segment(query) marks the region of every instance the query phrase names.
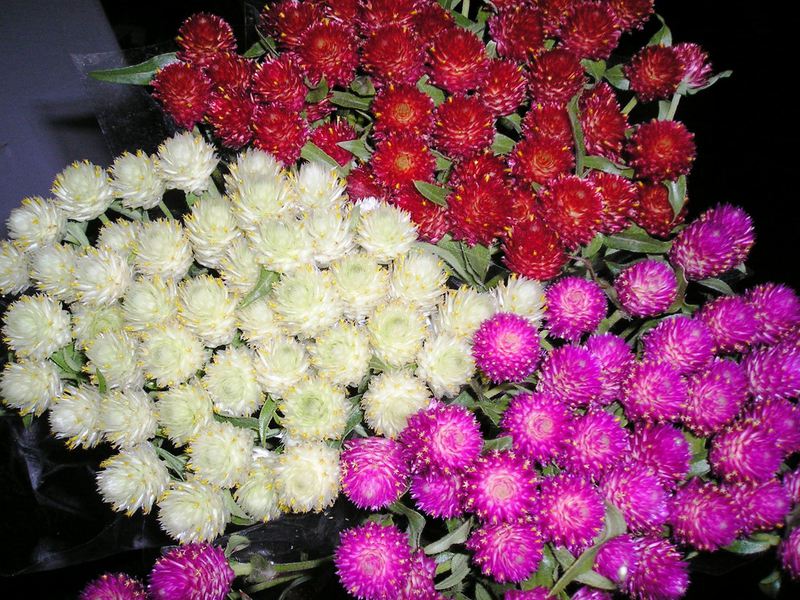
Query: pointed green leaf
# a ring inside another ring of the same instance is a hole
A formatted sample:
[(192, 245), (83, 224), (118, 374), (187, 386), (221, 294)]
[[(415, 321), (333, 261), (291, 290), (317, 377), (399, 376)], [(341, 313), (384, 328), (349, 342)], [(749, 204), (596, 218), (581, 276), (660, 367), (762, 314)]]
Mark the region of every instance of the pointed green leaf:
[(331, 157), (320, 148), (310, 141), (305, 144), (301, 150), (301, 157), (309, 161), (315, 161), (327, 164), (338, 169), (340, 166), (336, 160)]
[(570, 101), (567, 106), (567, 110), (573, 133), (573, 137), (575, 144), (575, 155), (576, 173), (579, 177), (583, 175), (584, 167), (585, 151), (584, 136), (579, 116), (579, 97), (582, 92), (578, 92)]
[(306, 96), (306, 102), (314, 104), (319, 102), (326, 98), (329, 91), (329, 87), (324, 77), (323, 77), (317, 85), (309, 90)]
[(693, 95), (700, 91), (704, 90), (710, 87), (720, 80), (726, 78), (730, 77), (734, 72), (730, 70), (726, 70), (715, 75), (709, 78), (706, 83), (700, 86), (696, 87), (689, 87), (686, 94)]
[(450, 567), (451, 575), (439, 583), (435, 585), (435, 590), (444, 590), (453, 587), (461, 582), (470, 572), (468, 556), (463, 554), (455, 554), (450, 561)]
[(467, 265), (478, 281), (482, 282), (484, 281), (490, 265), (492, 252), (491, 249), (481, 244), (477, 244), (471, 247), (462, 243), (462, 249)]
[(584, 165), (588, 168), (629, 178), (633, 178), (634, 172), (632, 168), (616, 164), (604, 157), (600, 156), (586, 156), (584, 159)]
[(596, 80), (594, 81), (600, 81), (604, 76), (606, 69), (606, 62), (603, 60), (594, 61), (586, 59), (582, 59), (581, 63), (586, 72)]
[(484, 441), (483, 447), (485, 451), (498, 450), (502, 450), (511, 448), (512, 444), (512, 438), (509, 436), (503, 436), (495, 439), (489, 439)]
[(369, 160), (372, 154), (372, 153), (367, 147), (364, 139), (359, 139), (355, 140), (350, 140), (336, 143), (337, 145), (348, 151), (361, 160), (365, 162)]
[(501, 133), (497, 132), (495, 135), (494, 141), (492, 145), (492, 151), (497, 155), (504, 155), (509, 153), (513, 149), (516, 144), (515, 140)]
[(178, 61), (176, 53), (172, 52), (159, 55), (151, 58), (141, 63), (126, 67), (104, 70), (98, 70), (90, 72), (89, 76), (97, 80), (113, 83), (139, 85), (149, 85), (158, 70), (169, 64)]
[(734, 291), (728, 284), (721, 280), (716, 278), (709, 278), (697, 281), (698, 284), (712, 290), (724, 295), (735, 295)]
[(445, 94), (441, 89), (428, 83), (428, 76), (424, 75), (417, 83), (417, 87), (418, 89), (432, 98), (436, 106), (440, 105), (445, 99)]
[(371, 103), (371, 99), (360, 97), (348, 92), (333, 91), (331, 97), (331, 103), (341, 107), (366, 111), (369, 110)]
[(475, 583), (475, 600), (493, 600), (492, 595), (479, 583)]
[(269, 430), (269, 425), (275, 413), (277, 406), (277, 402), (273, 399), (271, 395), (267, 395), (266, 399), (259, 413), (258, 422), (258, 427), (259, 439), (262, 446), (266, 445), (267, 433)]
[(259, 276), (259, 278), (253, 290), (246, 295), (239, 304), (239, 310), (246, 307), (269, 294), (274, 283), (279, 279), (280, 275), (275, 272), (262, 267)]
[(594, 588), (610, 591), (616, 590), (616, 583), (592, 570), (590, 570), (575, 577), (575, 581), (588, 585)]
[(350, 83), (350, 89), (359, 96), (374, 96), (376, 92), (375, 88), (369, 76), (358, 76)]
[(619, 64), (606, 70), (604, 74), (605, 79), (614, 87), (620, 90), (625, 91), (629, 89), (630, 85), (629, 81), (625, 76), (623, 69), (623, 65)]
[(257, 58), (263, 56), (267, 51), (265, 47), (260, 40), (251, 45), (250, 47), (243, 55), (244, 58)]
[(392, 512), (401, 515), (407, 518), (409, 525), (408, 532), (410, 544), (414, 548), (419, 547), (422, 530), (425, 526), (425, 518), (418, 512), (404, 505), (400, 500), (387, 507)]
[(759, 583), (759, 587), (762, 593), (766, 595), (767, 597), (775, 599), (779, 596), (781, 588), (781, 572), (776, 569), (771, 574), (764, 578)]
[(435, 204), (445, 207), (447, 206), (446, 198), (453, 191), (448, 188), (417, 180), (415, 180), (414, 185), (418, 192), (427, 199)]
[(460, 544), (466, 541), (470, 530), (472, 526), (472, 519), (466, 521), (460, 526), (437, 541), (430, 544), (424, 547), (425, 554), (430, 555), (438, 554), (448, 549), (455, 544)]
[(777, 535), (775, 540), (758, 541), (751, 539), (740, 539), (722, 549), (736, 554), (745, 555), (758, 554), (766, 551), (779, 543), (780, 539)]
[(647, 45), (650, 46), (656, 45), (667, 46), (672, 46), (672, 35), (670, 30), (661, 16), (656, 13), (656, 17), (662, 25), (662, 26), (650, 39)]
[(685, 175), (681, 175), (677, 180), (664, 182), (664, 184), (667, 188), (669, 193), (669, 201), (673, 211), (674, 215), (678, 215), (684, 207), (686, 199), (687, 184)]
[(671, 247), (671, 242), (658, 240), (652, 237), (640, 228), (635, 228), (631, 227), (620, 233), (610, 236), (605, 237), (604, 244), (606, 247), (616, 249), (645, 254), (663, 254), (668, 252)]

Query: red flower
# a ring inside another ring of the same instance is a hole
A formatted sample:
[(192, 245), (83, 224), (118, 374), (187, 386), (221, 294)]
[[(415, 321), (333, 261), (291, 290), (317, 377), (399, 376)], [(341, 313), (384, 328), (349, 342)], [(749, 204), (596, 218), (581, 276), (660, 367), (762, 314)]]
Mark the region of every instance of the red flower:
[(341, 142), (356, 140), (358, 137), (353, 127), (345, 121), (338, 120), (334, 123), (326, 123), (321, 125), (314, 129), (311, 135), (311, 141), (342, 166), (348, 163), (353, 159), (353, 154), (347, 150), (338, 145)]
[(628, 143), (628, 152), (630, 156), (630, 163), (639, 178), (654, 180), (675, 179), (680, 175), (689, 173), (695, 156), (695, 146), (692, 133), (681, 122), (653, 120), (649, 122), (639, 125)]
[(413, 16), (413, 26), (420, 40), (427, 45), (428, 41), (435, 39), (443, 31), (454, 26), (452, 15), (437, 2), (430, 2), (420, 7)]
[(216, 55), (209, 60), (204, 70), (211, 81), (215, 90), (222, 90), (226, 92), (245, 93), (250, 89), (251, 82), (256, 66), (254, 62), (234, 53), (224, 52)]
[(152, 83), (154, 90), (153, 95), (162, 105), (166, 113), (172, 117), (179, 128), (190, 129), (202, 120), (207, 110), (211, 95), (212, 86), (210, 80), (200, 69), (185, 63), (177, 62), (168, 65), (159, 70)]
[(527, 61), (529, 56), (534, 56), (543, 50), (544, 34), (541, 13), (534, 8), (518, 5), (501, 10), (489, 20), (489, 26), (492, 37), (497, 45), (497, 54), (502, 57), (507, 58), (520, 62)]
[(474, 97), (458, 96), (451, 96), (436, 109), (436, 126), (434, 130), (434, 138), (436, 147), (452, 158), (464, 158), (491, 145), (494, 137), (493, 116), (487, 107), (478, 99)]
[(330, 92), (326, 97), (315, 103), (307, 104), (305, 106), (307, 121), (311, 123), (321, 120), (327, 117), (336, 110), (336, 106), (331, 103), (332, 94)]
[(535, 217), (525, 222), (517, 222), (503, 243), (504, 262), (509, 269), (518, 274), (541, 281), (545, 281), (558, 276), (569, 258), (555, 233), (540, 219)]
[(535, 102), (553, 102), (564, 104), (570, 100), (583, 87), (585, 79), (584, 70), (577, 56), (564, 49), (554, 49), (543, 54), (529, 64), (529, 89)]
[(610, 86), (603, 81), (581, 98), (580, 103), (580, 119), (587, 153), (603, 156), (612, 160), (619, 160), (625, 138), (625, 132), (628, 126), (627, 117), (622, 114), (614, 92)]
[(667, 188), (660, 183), (652, 184), (640, 182), (639, 187), (638, 206), (634, 215), (634, 221), (651, 235), (667, 238), (674, 227), (684, 222), (687, 210), (688, 199), (680, 213), (676, 216), (670, 202)]
[(489, 60), (485, 52), (484, 44), (472, 33), (462, 28), (454, 27), (441, 32), (429, 49), (430, 73), (432, 83), (443, 88), (451, 93), (460, 93), (478, 88), (485, 78)]
[(300, 2), (296, 0), (283, 0), (274, 4), (266, 4), (260, 15), (259, 22), (260, 29), (275, 40), (278, 44), (284, 48), (292, 49), (298, 47), (302, 36), (311, 26), (321, 20), (322, 14), (318, 6), (310, 2)]
[(358, 62), (357, 41), (349, 30), (336, 22), (320, 22), (309, 28), (302, 36), (296, 51), (302, 67), (311, 81), (315, 86), (324, 76), (329, 86), (346, 86), (353, 79)]
[(495, 238), (505, 234), (509, 222), (511, 210), (511, 196), (505, 182), (496, 178), (489, 177), (464, 183), (448, 196), (447, 202), (452, 223), (451, 231), (454, 239), (462, 240), (472, 246), (479, 243), (489, 246)]
[(545, 36), (550, 38), (560, 36), (561, 28), (569, 13), (574, 0), (538, 0), (537, 5), (542, 13)]
[(593, 183), (569, 174), (550, 181), (540, 192), (540, 212), (548, 224), (556, 233), (568, 249), (589, 243), (599, 230), (602, 222), (603, 208), (602, 197)]
[(421, 136), (428, 134), (433, 125), (433, 116), (434, 104), (430, 96), (420, 91), (413, 85), (396, 85), (389, 84), (378, 92), (372, 103), (371, 110), (375, 117), (374, 134), (375, 139), (382, 139), (394, 133), (405, 132), (411, 132)]
[(528, 184), (533, 183), (543, 184), (557, 176), (570, 172), (574, 165), (574, 157), (570, 148), (557, 140), (545, 138), (526, 138), (519, 142), (514, 148), (509, 158), (510, 165), (514, 176)]
[(250, 124), (257, 106), (248, 93), (221, 93), (212, 95), (207, 118), (214, 128), (216, 135), (226, 147), (236, 149), (240, 148), (249, 142), (253, 136)]
[(634, 56), (624, 70), (630, 82), (630, 87), (642, 102), (666, 98), (674, 93), (683, 77), (684, 68), (675, 48), (657, 45), (644, 47), (638, 54)]
[(436, 160), (423, 140), (414, 134), (404, 133), (399, 133), (378, 143), (370, 161), (376, 177), (382, 184), (388, 188), (400, 189), (402, 187), (412, 185), (415, 180), (430, 182), (433, 178)]
[(627, 228), (636, 211), (639, 192), (634, 183), (624, 177), (599, 171), (592, 171), (589, 177), (599, 189), (603, 199), (603, 209), (601, 231), (606, 234), (612, 234), (617, 233)]
[(296, 113), (275, 107), (262, 106), (258, 108), (252, 125), (255, 135), (253, 142), (254, 146), (271, 154), (285, 165), (289, 165), (295, 162), (299, 157), (301, 149), (308, 139), (308, 130), (306, 121)]
[(252, 93), (259, 102), (271, 104), (287, 110), (299, 112), (303, 107), (308, 90), (303, 82), (303, 78), (301, 70), (292, 60), (288, 54), (284, 54), (277, 58), (262, 62), (253, 78)]
[(350, 200), (355, 201), (368, 197), (383, 198), (386, 196), (385, 190), (376, 179), (369, 166), (365, 164), (357, 167), (350, 171), (347, 178), (347, 193)]
[(521, 67), (509, 61), (499, 60), (489, 62), (488, 74), (485, 82), (478, 94), (489, 109), (496, 115), (506, 115), (516, 110), (525, 99), (526, 87), (526, 81)]
[(594, 60), (607, 59), (618, 44), (621, 32), (618, 28), (610, 10), (607, 5), (590, 1), (575, 3), (561, 29), (561, 39), (563, 47), (573, 52), (580, 57)]
[(359, 0), (316, 0), (316, 3), (325, 16), (340, 23), (345, 26), (352, 29), (355, 25), (360, 14), (361, 6)]
[(179, 47), (178, 58), (183, 61), (204, 68), (218, 52), (236, 52), (236, 41), (231, 26), (218, 16), (200, 12), (193, 15), (186, 19), (180, 28), (176, 40)]
[(449, 228), (449, 221), (448, 214), (446, 209), (433, 203), (426, 199), (413, 188), (405, 188), (397, 192), (393, 197), (394, 204), (399, 208), (408, 212), (418, 229), (419, 238), (424, 241), (436, 244), (447, 232)]
[(540, 103), (532, 105), (522, 121), (522, 132), (527, 137), (538, 137), (556, 140), (571, 147), (574, 145), (572, 126), (565, 105), (556, 103)]
[(489, 178), (503, 179), (505, 176), (506, 166), (503, 160), (489, 150), (484, 151), (468, 158), (457, 161), (450, 176), (449, 185), (453, 187), (457, 187), (467, 182)]
[(536, 206), (537, 200), (535, 192), (528, 186), (514, 185), (511, 190), (512, 198), (512, 216), (511, 221), (513, 225), (524, 221), (530, 221), (539, 218), (536, 213)]
[(619, 28), (623, 31), (634, 29), (641, 29), (646, 21), (650, 18), (654, 11), (654, 0), (609, 0), (609, 6), (616, 23)]
[(696, 44), (690, 43), (683, 43), (673, 47), (683, 67), (683, 77), (690, 87), (701, 87), (707, 83), (712, 71), (711, 65), (707, 54), (701, 47)]
[(394, 24), (373, 29), (364, 45), (362, 64), (366, 72), (373, 76), (377, 85), (390, 83), (401, 84), (405, 83), (414, 84), (423, 73), (425, 53), (420, 42), (410, 29), (402, 25)]
[(417, 0), (365, 0), (363, 3), (360, 21), (364, 32), (372, 30), (388, 25), (398, 24), (399, 25), (406, 25), (410, 24), (416, 9)]

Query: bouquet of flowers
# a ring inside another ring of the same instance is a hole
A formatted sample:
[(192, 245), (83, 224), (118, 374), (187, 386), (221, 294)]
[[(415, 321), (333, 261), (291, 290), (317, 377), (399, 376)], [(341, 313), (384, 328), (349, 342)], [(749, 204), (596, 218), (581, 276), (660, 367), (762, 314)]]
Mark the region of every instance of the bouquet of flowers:
[[(52, 432), (72, 449), (107, 444), (115, 451), (97, 470), (97, 489), (113, 511), (156, 513), (162, 529), (179, 543), (156, 563), (147, 586), (123, 574), (106, 574), (86, 588), (82, 598), (244, 598), (277, 585), (300, 586), (331, 557), (343, 589), (360, 599), (607, 599), (616, 591), (641, 600), (681, 598), (688, 590), (690, 562), (704, 552), (774, 553), (789, 576), (800, 577), (800, 528), (796, 528), (800, 481), (795, 455), (800, 449), (800, 299), (791, 288), (770, 282), (735, 293), (755, 236), (750, 216), (725, 203), (687, 223), (687, 178), (696, 152), (692, 133), (675, 117), (679, 102), (730, 74), (713, 72), (705, 51), (692, 43), (676, 44), (663, 20), (643, 48), (619, 50), (623, 34), (653, 26), (653, 0), (565, 1), (283, 0), (263, 8), (256, 44), (240, 55), (228, 23), (204, 12), (187, 18), (176, 39), (180, 50), (132, 67), (92, 74), (99, 80), (147, 85), (179, 131), (151, 154), (125, 152), (107, 170), (82, 161), (57, 175), (50, 198), (26, 198), (8, 219), (9, 240), (0, 244), (0, 292), (17, 296), (2, 318), (9, 359), (0, 381), (3, 402), (29, 420), (47, 413)], [(252, 548), (244, 527), (293, 513), (326, 511), (341, 495), (358, 510), (362, 523), (343, 532), (334, 556), (273, 565)], [(782, 579), (778, 569), (761, 582), (766, 592), (777, 593)]]

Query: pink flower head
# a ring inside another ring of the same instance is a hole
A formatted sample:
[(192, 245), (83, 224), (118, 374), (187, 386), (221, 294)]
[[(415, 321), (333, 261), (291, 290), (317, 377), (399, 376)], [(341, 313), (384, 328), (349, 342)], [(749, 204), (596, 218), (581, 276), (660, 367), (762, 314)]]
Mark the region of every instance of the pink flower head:
[(791, 502), (795, 504), (800, 503), (800, 468), (786, 473), (783, 477), (782, 483), (784, 487), (789, 495)]
[(712, 551), (731, 544), (736, 538), (741, 525), (736, 508), (729, 495), (718, 484), (710, 482), (703, 483), (698, 479), (694, 479), (677, 491), (671, 505), (672, 511), (670, 521), (674, 537), (680, 542), (690, 545), (699, 550)]
[(368, 522), (361, 526), (349, 529), (341, 534), (339, 547), (335, 550), (334, 561), (340, 581), (347, 591), (358, 598), (369, 600), (396, 600), (406, 584), (411, 567), (411, 552), (406, 535), (394, 526), (383, 526), (373, 522)]
[(637, 560), (636, 545), (630, 535), (623, 534), (608, 541), (602, 545), (596, 557), (594, 569), (601, 575), (621, 586), (625, 583), (630, 573), (635, 567)]
[(725, 429), (714, 437), (709, 455), (709, 460), (715, 473), (727, 481), (751, 481), (758, 482), (770, 479), (777, 473), (783, 457), (783, 453), (778, 446), (776, 436), (762, 428), (758, 427), (751, 421), (745, 420), (734, 424)]
[(138, 580), (123, 573), (106, 573), (88, 584), (82, 591), (80, 595), (80, 600), (146, 600), (147, 596), (144, 587)]
[(466, 468), (478, 457), (482, 449), (483, 441), (478, 422), (473, 413), (461, 405), (456, 404), (446, 405), (438, 401), (432, 407), (411, 416), (406, 427), (399, 436), (413, 472), (430, 469), (447, 472)]
[(156, 600), (173, 600), (177, 598), (212, 600), (223, 600), (231, 589), (231, 584), (236, 575), (229, 565), (222, 549), (206, 543), (193, 543), (172, 549), (155, 563), (149, 577), (149, 593)]
[(739, 515), (741, 534), (748, 535), (755, 531), (763, 531), (775, 529), (781, 527), (791, 508), (792, 502), (789, 492), (783, 484), (777, 479), (772, 479), (759, 483), (737, 483), (726, 486)]
[(610, 333), (590, 337), (584, 346), (597, 359), (601, 368), (601, 390), (600, 397), (602, 404), (618, 399), (621, 393), (621, 385), (631, 366), (635, 361), (635, 357), (631, 349), (621, 337)]
[(613, 600), (613, 596), (608, 592), (586, 586), (584, 586), (577, 589), (571, 596), (571, 600)]
[(666, 492), (660, 480), (653, 470), (647, 466), (636, 462), (632, 462), (620, 466), (608, 472), (602, 480), (601, 489), (605, 498), (620, 510), (624, 517), (629, 530), (636, 533), (656, 532), (666, 521), (669, 514)]
[(749, 384), (749, 390), (755, 399), (764, 400), (797, 397), (800, 392), (800, 349), (797, 345), (784, 343), (776, 346), (752, 350), (744, 359), (743, 363)]
[(427, 472), (412, 475), (411, 481), (410, 492), (420, 510), (428, 515), (439, 518), (451, 518), (463, 514), (463, 478), (461, 473), (446, 473), (433, 470)]
[(522, 381), (534, 372), (540, 357), (539, 339), (537, 330), (524, 317), (510, 313), (499, 313), (483, 322), (473, 338), (473, 356), (479, 369), (496, 383), (511, 381), (517, 382)]
[(678, 315), (662, 320), (657, 326), (646, 333), (642, 338), (644, 349), (644, 358), (669, 363), (682, 374), (688, 374), (696, 371), (704, 367), (712, 360), (714, 353), (714, 342), (710, 330), (702, 321), (690, 318), (683, 315)]
[(696, 435), (705, 436), (715, 433), (728, 424), (738, 415), (747, 399), (747, 379), (743, 368), (737, 363), (731, 360), (715, 359), (707, 368), (692, 375), (688, 380), (688, 399), (682, 420)]
[(781, 542), (778, 552), (782, 567), (793, 579), (800, 580), (800, 528), (794, 528), (786, 539)]
[(500, 423), (501, 430), (512, 438), (512, 446), (522, 454), (540, 463), (545, 463), (562, 454), (571, 435), (574, 420), (567, 406), (559, 399), (548, 393), (524, 393), (514, 397), (509, 404)]
[(686, 404), (688, 395), (686, 383), (678, 370), (667, 362), (643, 361), (633, 365), (623, 386), (621, 402), (629, 419), (658, 422), (677, 420), (681, 415)]
[(431, 557), (426, 556), (422, 549), (416, 549), (411, 556), (410, 568), (406, 583), (397, 600), (439, 600), (441, 597), (434, 587), (434, 580), (436, 568), (435, 560)]
[(559, 399), (573, 407), (590, 405), (599, 395), (601, 390), (601, 375), (599, 361), (585, 348), (571, 345), (561, 347), (553, 350), (547, 355), (540, 370), (537, 390), (550, 393)]
[(500, 583), (523, 581), (536, 571), (542, 558), (543, 548), (542, 537), (536, 526), (528, 522), (521, 521), (512, 523), (484, 524), (472, 534), (467, 542), (467, 548), (473, 551), (473, 560), (485, 575)]
[(771, 399), (754, 405), (746, 414), (746, 419), (753, 422), (755, 427), (763, 430), (774, 436), (779, 447), (786, 456), (800, 451), (800, 409), (797, 404), (785, 399)]
[(537, 476), (528, 460), (510, 451), (493, 451), (478, 459), (466, 472), (464, 479), (464, 486), (466, 499), (465, 510), (475, 513), (483, 521), (494, 523), (509, 521), (523, 517), (530, 513), (535, 504)]
[(685, 595), (688, 587), (688, 564), (683, 560), (679, 551), (668, 539), (652, 536), (647, 536), (635, 540), (638, 557), (638, 562), (629, 575), (627, 590), (632, 597), (638, 600), (677, 600)]
[(699, 46), (693, 43), (684, 43), (673, 46), (681, 62), (684, 70), (683, 75), (683, 80), (691, 87), (701, 87), (707, 83), (711, 75), (712, 69), (707, 53)]
[(678, 284), (675, 274), (671, 267), (664, 262), (648, 259), (636, 263), (624, 269), (617, 277), (614, 283), (614, 289), (623, 308), (634, 317), (645, 317), (654, 316), (664, 313), (672, 304), (676, 297)]
[(577, 472), (595, 478), (625, 458), (629, 453), (630, 436), (627, 429), (622, 426), (619, 418), (612, 414), (598, 409), (590, 409), (585, 415), (576, 419), (574, 429), (568, 440), (569, 448), (564, 459), (565, 466), (573, 472)]
[(557, 545), (564, 545), (575, 551), (579, 551), (589, 546), (602, 529), (604, 524), (605, 510), (603, 499), (599, 492), (588, 480), (579, 476), (563, 473), (562, 474), (543, 480), (539, 499), (542, 525), (547, 539)]
[(753, 287), (746, 292), (746, 299), (754, 309), (757, 328), (756, 343), (773, 344), (780, 340), (784, 335), (800, 324), (800, 299), (793, 289), (781, 284), (767, 283)]
[(504, 600), (548, 600), (550, 597), (548, 588), (538, 587), (533, 589), (524, 591), (518, 590), (509, 590), (505, 592)]
[(656, 425), (652, 424), (646, 424), (636, 428), (632, 441), (631, 450), (632, 459), (652, 468), (666, 487), (672, 488), (680, 482), (684, 480), (689, 472), (692, 453), (688, 443), (682, 432), (674, 426), (667, 424)]
[(550, 334), (556, 337), (571, 341), (578, 341), (584, 333), (594, 332), (606, 314), (608, 301), (605, 294), (597, 283), (574, 276), (570, 276), (562, 279), (550, 286), (546, 292), (546, 318)]
[(405, 490), (408, 484), (409, 467), (403, 451), (403, 446), (395, 440), (381, 437), (354, 438), (346, 441), (341, 457), (341, 473), (342, 491), (358, 507), (376, 510), (395, 502)]
[(754, 307), (741, 296), (722, 296), (705, 304), (697, 314), (697, 318), (705, 323), (710, 330), (715, 343), (715, 347), (718, 352), (742, 352), (755, 340), (758, 328)]

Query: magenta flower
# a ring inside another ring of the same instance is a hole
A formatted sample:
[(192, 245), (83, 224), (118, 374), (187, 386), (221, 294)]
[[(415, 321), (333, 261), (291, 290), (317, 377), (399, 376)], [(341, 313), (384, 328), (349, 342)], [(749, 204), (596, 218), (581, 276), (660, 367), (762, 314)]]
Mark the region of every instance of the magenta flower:
[(226, 558), (222, 549), (206, 543), (194, 543), (174, 548), (156, 562), (149, 576), (149, 592), (152, 597), (161, 600), (223, 600), (230, 590), (235, 575)]
[(688, 399), (682, 419), (689, 429), (699, 436), (707, 436), (717, 432), (726, 425), (732, 422), (742, 409), (747, 399), (747, 379), (743, 368), (737, 363), (731, 360), (715, 359), (707, 368), (696, 373), (688, 378)]
[(583, 474), (592, 478), (596, 478), (622, 460), (630, 453), (630, 436), (627, 429), (622, 426), (619, 418), (612, 414), (599, 409), (590, 410), (584, 415), (576, 419), (574, 429), (568, 440), (569, 448), (564, 458), (563, 463), (570, 471)]
[(464, 478), (464, 487), (466, 499), (465, 506), (466, 510), (474, 513), (482, 520), (491, 523), (509, 521), (523, 517), (530, 513), (535, 505), (537, 476), (529, 461), (509, 451), (493, 451), (478, 459), (467, 471)]
[(594, 569), (598, 573), (614, 582), (622, 588), (630, 573), (636, 566), (637, 558), (636, 545), (630, 535), (623, 534), (608, 541), (602, 545), (596, 557)]
[(431, 557), (426, 556), (422, 549), (417, 549), (412, 554), (410, 563), (410, 567), (405, 586), (401, 592), (397, 600), (438, 600), (441, 598), (440, 594), (436, 591), (434, 581), (436, 566), (435, 560)]
[(781, 542), (778, 553), (783, 568), (794, 580), (800, 580), (800, 528), (794, 528), (786, 539)]
[(409, 468), (401, 444), (395, 440), (379, 437), (357, 438), (346, 441), (341, 456), (341, 475), (342, 491), (356, 506), (373, 510), (385, 507), (394, 502), (403, 494), (408, 484)]
[(608, 300), (602, 288), (594, 282), (572, 276), (563, 278), (549, 287), (546, 292), (546, 312), (545, 316), (550, 334), (556, 337), (570, 341), (578, 341), (583, 334), (594, 331), (605, 316), (607, 310)]
[(620, 272), (614, 283), (614, 288), (621, 305), (629, 314), (635, 317), (647, 317), (659, 315), (667, 311), (674, 301), (677, 295), (678, 283), (674, 272), (670, 266), (664, 262), (648, 259), (633, 264)]
[(755, 404), (746, 414), (746, 419), (753, 423), (755, 427), (761, 429), (775, 437), (778, 446), (783, 452), (787, 456), (800, 450), (800, 409), (797, 404), (785, 399), (774, 399)]
[(147, 596), (144, 587), (142, 583), (126, 574), (122, 573), (106, 573), (88, 584), (82, 591), (80, 595), (80, 600), (146, 600)]
[(762, 482), (770, 479), (777, 473), (784, 455), (777, 444), (777, 438), (767, 430), (756, 426), (753, 422), (747, 420), (735, 423), (722, 431), (713, 438), (709, 456), (709, 460), (715, 473), (729, 482), (744, 481)]
[(604, 524), (605, 508), (602, 497), (598, 491), (588, 480), (578, 476), (564, 473), (544, 480), (541, 486), (540, 501), (541, 521), (546, 538), (555, 544), (568, 546), (571, 550), (579, 552), (589, 546), (602, 529)]
[(501, 431), (512, 438), (512, 446), (524, 455), (541, 463), (545, 463), (562, 454), (571, 435), (574, 420), (566, 405), (550, 393), (539, 392), (537, 393), (524, 393), (514, 397), (509, 404), (500, 423)]
[(499, 313), (483, 322), (473, 338), (473, 354), (477, 367), (493, 381), (497, 383), (509, 381), (519, 382), (524, 380), (536, 370), (540, 356), (540, 349), (538, 332), (525, 317), (510, 313)]
[(665, 523), (669, 515), (666, 491), (654, 471), (647, 466), (640, 463), (632, 462), (618, 467), (607, 473), (601, 482), (601, 489), (605, 498), (620, 510), (624, 517), (629, 530), (635, 533), (655, 532)]
[(665, 487), (672, 488), (680, 482), (684, 480), (689, 472), (692, 453), (688, 443), (682, 432), (674, 426), (667, 424), (654, 425), (647, 424), (636, 428), (631, 445), (631, 455), (632, 459), (650, 467), (657, 475)]
[(640, 600), (676, 600), (685, 595), (688, 587), (688, 565), (682, 558), (676, 547), (666, 538), (646, 536), (635, 540), (638, 559), (628, 578), (627, 592), (634, 598)]
[(749, 390), (755, 399), (764, 400), (797, 397), (800, 393), (800, 347), (793, 344), (783, 343), (772, 347), (754, 349), (746, 355), (742, 363), (745, 369), (749, 384)]
[(572, 407), (585, 406), (591, 403), (599, 396), (601, 389), (601, 379), (600, 366), (597, 360), (586, 348), (571, 345), (554, 349), (546, 357), (540, 369), (537, 391), (548, 392)]
[(670, 522), (674, 538), (699, 550), (713, 551), (732, 543), (736, 538), (741, 526), (737, 509), (728, 493), (715, 483), (710, 482), (704, 483), (695, 478), (677, 491), (671, 505)]
[(758, 326), (753, 306), (742, 297), (738, 296), (722, 296), (706, 303), (697, 314), (696, 317), (707, 325), (712, 334), (717, 352), (742, 352), (756, 340)]
[(633, 365), (624, 384), (621, 402), (629, 419), (658, 422), (677, 420), (682, 414), (686, 405), (688, 393), (686, 383), (678, 370), (667, 362), (642, 361)]
[(794, 290), (782, 284), (766, 283), (754, 287), (748, 290), (745, 297), (755, 311), (755, 319), (757, 331), (755, 342), (762, 344), (773, 344), (777, 342), (786, 334), (800, 324), (800, 299)]
[(800, 468), (795, 469), (795, 470), (788, 472), (783, 476), (782, 483), (787, 492), (788, 493), (792, 503), (800, 503)]
[(509, 590), (505, 592), (504, 600), (549, 600), (550, 597), (548, 588), (538, 587), (533, 589), (524, 591), (518, 590)]
[(584, 586), (577, 589), (571, 596), (571, 600), (613, 600), (612, 594), (608, 592), (586, 586)]
[(585, 345), (586, 349), (596, 358), (600, 366), (601, 382), (600, 401), (604, 404), (618, 399), (621, 393), (621, 385), (631, 366), (635, 361), (635, 357), (631, 349), (621, 337), (610, 333), (596, 335), (589, 338)]
[(544, 546), (541, 535), (536, 526), (522, 521), (511, 523), (485, 524), (473, 532), (466, 544), (467, 548), (473, 551), (473, 560), (480, 568), (483, 573), (500, 583), (523, 581), (536, 571), (541, 560)]
[(448, 473), (432, 470), (422, 473), (412, 475), (411, 481), (410, 492), (420, 510), (429, 515), (438, 518), (451, 518), (463, 514), (463, 506), (462, 473)]
[(682, 315), (677, 315), (663, 320), (657, 326), (646, 333), (642, 338), (644, 349), (644, 360), (660, 361), (668, 363), (674, 367), (682, 374), (688, 374), (696, 371), (706, 366), (712, 359), (714, 355), (714, 341), (710, 330), (702, 321), (693, 319)]
[(755, 531), (764, 531), (781, 527), (791, 508), (792, 502), (789, 491), (776, 478), (760, 483), (735, 483), (726, 487), (739, 516), (741, 533), (747, 535)]

